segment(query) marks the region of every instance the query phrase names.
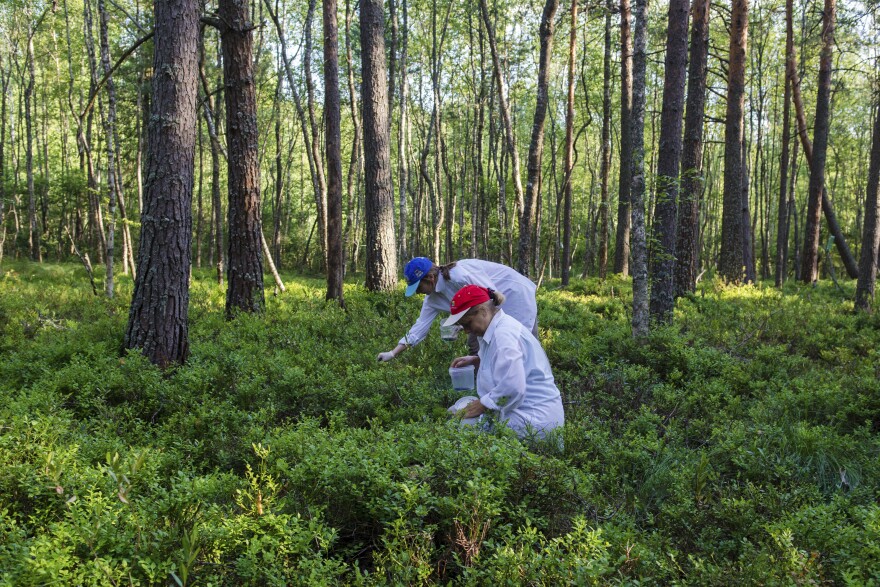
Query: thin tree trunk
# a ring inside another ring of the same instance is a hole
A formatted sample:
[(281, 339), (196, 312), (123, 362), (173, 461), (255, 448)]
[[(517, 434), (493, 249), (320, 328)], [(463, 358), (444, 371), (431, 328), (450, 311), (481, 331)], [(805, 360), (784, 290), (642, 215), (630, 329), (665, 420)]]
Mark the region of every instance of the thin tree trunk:
[(317, 0), (310, 0), (305, 25), (303, 66), (307, 92), (307, 107), (310, 127), (312, 132), (311, 141), (312, 157), (319, 184), (319, 190), (317, 202), (317, 208), (319, 235), (321, 240), (322, 264), (325, 268), (327, 264), (327, 188), (320, 145), (321, 140), (319, 127), (315, 113), (314, 86), (311, 73), (312, 35), (312, 22)]
[(632, 185), (631, 190), (632, 224), (631, 244), (632, 250), (633, 300), (632, 331), (635, 338), (646, 337), (649, 331), (649, 306), (647, 256), (644, 197), (645, 192), (644, 151), (644, 128), (647, 28), (647, 0), (635, 0), (634, 20), (633, 75), (631, 120), (632, 160)]
[(618, 219), (615, 244), (614, 272), (625, 276), (629, 275), (630, 237), (632, 212), (631, 201), (632, 177), (632, 144), (633, 138), (631, 134), (632, 97), (633, 87), (631, 22), (632, 18), (629, 0), (620, 0), (621, 34), (621, 75), (620, 160), (618, 198)]
[(31, 112), (35, 83), (35, 61), (33, 38), (35, 32), (28, 13), (27, 48), (27, 56), (28, 78), (24, 93), (25, 118), (26, 126), (26, 170), (28, 195), (29, 243), (30, 258), (34, 261), (42, 261), (40, 239), (40, 234), (37, 223), (36, 202), (36, 195), (34, 182), (33, 157), (33, 121)]
[(574, 123), (575, 67), (578, 11), (578, 0), (572, 0), (571, 5), (568, 64), (568, 77), (566, 111), (566, 129), (564, 170), (563, 245), (561, 275), (562, 286), (569, 286), (572, 254), (571, 247), (572, 199), (572, 176), (574, 161), (574, 138), (573, 127)]
[(609, 179), (611, 160), (611, 142), (610, 137), (611, 115), (611, 19), (612, 5), (611, 0), (606, 0), (603, 77), (603, 121), (601, 135), (602, 150), (601, 157), (601, 195), (599, 211), (600, 219), (599, 249), (598, 253), (599, 271), (599, 277), (605, 280), (607, 273), (608, 249)]
[(546, 0), (543, 10), (539, 29), (540, 45), (540, 52), (538, 68), (536, 105), (533, 120), (527, 167), (527, 181), (520, 222), (518, 271), (527, 276), (534, 273), (534, 259), (536, 251), (536, 245), (532, 235), (535, 224), (536, 215), (535, 210), (537, 201), (540, 196), (539, 192), (544, 136), (544, 126), (548, 104), (549, 73), (552, 50), (555, 13), (558, 7), (558, 0)]
[(407, 226), (408, 222), (407, 209), (407, 195), (409, 175), (407, 134), (408, 124), (408, 78), (407, 74), (408, 60), (408, 0), (401, 0), (402, 8), (403, 28), (400, 61), (400, 119), (398, 131), (398, 177), (399, 199), (399, 224), (398, 229), (399, 239), (398, 246), (399, 258), (407, 258), (409, 254), (409, 248), (407, 238)]
[(874, 302), (876, 278), (878, 267), (878, 255), (880, 255), (880, 198), (878, 198), (878, 189), (880, 182), (880, 99), (875, 117), (869, 167), (867, 179), (865, 210), (859, 271), (859, 276), (856, 289), (855, 306), (859, 310), (870, 311)]
[[(514, 191), (517, 208), (521, 212), (524, 208), (524, 193), (521, 181), (520, 163), (516, 145), (516, 139), (511, 119), (506, 83), (503, 76), (501, 63), (494, 32), (490, 19), (486, 0), (480, 0), (480, 6), (481, 14), (486, 31), (491, 52), (500, 110), (505, 131), (507, 150), (511, 159)], [(503, 178), (499, 178), (499, 182), (503, 182)], [(510, 242), (509, 238), (505, 240)]]
[(703, 120), (705, 108), (706, 78), (709, 41), (709, 0), (695, 0), (692, 9), (692, 22), (690, 43), (687, 100), (681, 170), (681, 190), (676, 245), (675, 296), (682, 296), (694, 291), (697, 273), (699, 250), (700, 201), (703, 187), (702, 165), (703, 151)]
[(742, 157), (743, 168), (742, 173), (742, 198), (741, 202), (742, 226), (743, 257), (742, 261), (745, 272), (745, 283), (753, 283), (756, 281), (756, 275), (753, 233), (751, 229), (752, 225), (750, 211), (750, 181), (749, 183), (750, 172), (747, 155), (748, 151), (745, 141), (743, 141), (742, 148), (743, 152)]
[(261, 216), (260, 211), (260, 179), (258, 159), (258, 135), (252, 35), (255, 26), (250, 20), (250, 3), (246, 0), (221, 0), (218, 6), (224, 74), (227, 137), (229, 152), (227, 169), (229, 201), (228, 208), (229, 245), (228, 253), (226, 313), (230, 319), (236, 311), (260, 312), (264, 307)]
[(344, 308), (343, 288), (344, 266), (342, 225), (342, 172), (341, 149), (341, 112), (339, 86), (337, 0), (323, 0), (324, 65), (325, 97), (324, 109), (325, 127), (325, 148), (327, 160), (328, 201), (327, 244), (327, 274), (328, 286), (326, 300), (334, 299)]
[[(204, 70), (204, 44), (200, 40), (199, 47), (199, 73), (204, 95), (204, 104), (203, 113), (210, 139), (211, 153), (211, 174), (212, 226), (214, 234), (214, 250), (216, 255), (217, 284), (223, 285), (225, 270), (223, 239), (222, 206), (220, 188), (220, 159), (221, 153), (225, 154), (216, 130), (214, 100)], [(202, 40), (203, 35), (199, 35)]]
[(108, 16), (103, 0), (98, 0), (98, 8), (100, 23), (100, 48), (101, 62), (106, 80), (105, 84), (107, 92), (108, 108), (107, 117), (105, 123), (105, 136), (107, 151), (108, 213), (107, 247), (105, 260), (106, 264), (105, 291), (108, 298), (114, 298), (114, 280), (113, 269), (117, 198), (116, 161), (115, 127), (116, 121), (116, 97), (114, 81), (111, 75), (111, 67), (109, 51), (108, 26)]
[(650, 269), (651, 288), (650, 313), (652, 318), (661, 323), (671, 323), (674, 304), (675, 237), (680, 166), (682, 147), (682, 121), (684, 110), (684, 95), (687, 72), (687, 36), (689, 9), (689, 0), (670, 0), (668, 14), (667, 42), (658, 162), (658, 189), (654, 220), (652, 224), (652, 235), (656, 245), (651, 258)]
[(811, 159), (807, 214), (805, 225), (804, 247), (802, 260), (801, 279), (804, 283), (814, 283), (818, 278), (818, 254), (820, 237), (821, 203), (824, 188), (826, 155), (828, 142), (830, 111), (832, 60), (836, 14), (836, 0), (825, 0), (823, 15), (822, 37), (823, 43), (820, 59), (820, 64), (814, 132), (813, 151)]
[(738, 283), (743, 279), (742, 202), (743, 163), (742, 158), (744, 86), (745, 82), (745, 63), (747, 47), (749, 0), (733, 0), (730, 32), (727, 105), (725, 128), (725, 147), (724, 194), (723, 199), (721, 249), (719, 271), (722, 277), (731, 282)]
[[(782, 144), (780, 158), (780, 189), (777, 223), (777, 231), (775, 279), (775, 287), (781, 287), (785, 280), (788, 243), (788, 220), (789, 216), (787, 188), (788, 184), (788, 166), (791, 129), (791, 104), (792, 82), (791, 78), (786, 72), (785, 79), (783, 113)], [(786, 40), (785, 68), (788, 72), (788, 63), (794, 60), (792, 9), (793, 0), (786, 0)]]

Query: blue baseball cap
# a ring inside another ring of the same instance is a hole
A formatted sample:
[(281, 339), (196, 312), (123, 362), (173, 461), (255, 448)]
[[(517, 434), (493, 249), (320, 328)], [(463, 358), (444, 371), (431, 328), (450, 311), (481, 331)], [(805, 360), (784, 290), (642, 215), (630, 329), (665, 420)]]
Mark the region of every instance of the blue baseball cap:
[(413, 295), (418, 288), (421, 280), (430, 270), (433, 266), (433, 262), (429, 259), (425, 257), (415, 257), (408, 262), (404, 269), (404, 275), (408, 285), (405, 294), (408, 297)]

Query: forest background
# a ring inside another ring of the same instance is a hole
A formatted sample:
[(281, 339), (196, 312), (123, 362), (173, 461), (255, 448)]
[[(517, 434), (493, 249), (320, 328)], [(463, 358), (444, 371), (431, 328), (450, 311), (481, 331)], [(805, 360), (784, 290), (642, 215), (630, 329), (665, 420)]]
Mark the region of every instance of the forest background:
[[(0, 464), (0, 583), (5, 584), (252, 584), (867, 583), (880, 580), (877, 314), (853, 312), (853, 298), (871, 307), (877, 260), (877, 177), (880, 160), (877, 5), (857, 2), (659, 3), (610, 4), (407, 2), (309, 2), (157, 3), (99, 2), (7, 2), (0, 6), (0, 261), (3, 267), (0, 302)], [(567, 420), (561, 444), (523, 443), (502, 431), (479, 435), (444, 420), (451, 397), (444, 366), (457, 350), (432, 337), (403, 361), (376, 366), (377, 339), (395, 341), (419, 309), (399, 292), (399, 265), (416, 253), (441, 261), (473, 256), (509, 263), (539, 282), (540, 331), (565, 401)], [(170, 79), (190, 83), (191, 117), (167, 118), (156, 90)], [(178, 276), (157, 285), (175, 315), (157, 319), (145, 288), (172, 265)], [(685, 92), (686, 66), (706, 57), (705, 91)], [(191, 156), (159, 133), (192, 124)], [(685, 41), (701, 15), (708, 28), (688, 61)], [(140, 335), (165, 328), (178, 334), (167, 349)], [(693, 206), (691, 241), (677, 248), (687, 204)], [(329, 15), (337, 16), (339, 43), (321, 43)], [(185, 35), (167, 35), (169, 13), (191, 26)], [(171, 39), (178, 42), (176, 62), (155, 61)], [(280, 295), (263, 298), (264, 262)], [(683, 281), (667, 265), (692, 257)], [(691, 97), (706, 97), (690, 127)], [(169, 154), (176, 173), (155, 172)], [(157, 214), (157, 201), (181, 206)]]

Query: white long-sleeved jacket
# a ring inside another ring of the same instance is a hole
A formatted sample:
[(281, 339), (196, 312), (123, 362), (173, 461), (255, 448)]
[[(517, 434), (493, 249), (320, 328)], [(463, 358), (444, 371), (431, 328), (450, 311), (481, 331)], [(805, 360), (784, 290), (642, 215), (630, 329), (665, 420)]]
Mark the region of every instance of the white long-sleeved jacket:
[(452, 297), (460, 289), (466, 285), (477, 285), (499, 291), (505, 296), (504, 307), (505, 312), (520, 322), (528, 331), (533, 331), (537, 320), (536, 285), (526, 277), (509, 267), (493, 262), (475, 259), (462, 259), (449, 271), (451, 279), (447, 280), (439, 273), (434, 293), (425, 296), (419, 317), (406, 335), (400, 339), (399, 344), (414, 346), (426, 338), (433, 320), (440, 314), (448, 314)]
[(500, 309), (493, 318), (483, 336), (479, 338), (480, 366), (477, 379), (477, 391), (481, 402), (487, 409), (497, 411), (500, 418), (521, 437), (533, 432), (542, 438), (545, 432), (564, 424), (564, 415), (560, 392), (556, 385), (547, 356), (537, 339), (517, 321)]

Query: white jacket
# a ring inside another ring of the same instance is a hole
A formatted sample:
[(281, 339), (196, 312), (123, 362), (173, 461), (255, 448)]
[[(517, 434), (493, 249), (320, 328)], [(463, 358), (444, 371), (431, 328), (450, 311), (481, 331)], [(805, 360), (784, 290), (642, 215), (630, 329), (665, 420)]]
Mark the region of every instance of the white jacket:
[(505, 312), (520, 322), (528, 331), (533, 331), (537, 320), (536, 285), (526, 277), (509, 267), (493, 262), (475, 259), (462, 259), (449, 271), (451, 279), (447, 280), (439, 273), (434, 293), (425, 296), (420, 314), (416, 322), (405, 336), (399, 340), (399, 344), (414, 346), (426, 337), (433, 321), (439, 314), (449, 314), (451, 299), (457, 291), (466, 285), (477, 285), (501, 292), (506, 297), (503, 306)]

